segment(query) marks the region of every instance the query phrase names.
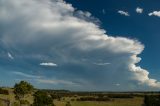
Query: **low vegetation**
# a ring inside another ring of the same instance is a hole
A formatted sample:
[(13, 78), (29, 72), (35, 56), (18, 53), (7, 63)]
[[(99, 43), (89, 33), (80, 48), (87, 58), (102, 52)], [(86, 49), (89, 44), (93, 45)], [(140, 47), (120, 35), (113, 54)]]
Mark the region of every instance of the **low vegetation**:
[(0, 94), (9, 95), (9, 91), (5, 89), (0, 88)]
[(46, 93), (48, 92), (41, 91), (37, 91), (36, 93), (35, 91), (34, 97), (34, 101), (33, 106), (54, 106), (52, 97), (48, 94)]
[(76, 100), (78, 101), (108, 101), (112, 100), (108, 97), (81, 97)]
[(160, 95), (146, 95), (144, 99), (144, 102), (145, 106), (160, 106)]
[(105, 92), (73, 92), (65, 90), (42, 90), (36, 89), (29, 83), (25, 81), (21, 81), (21, 82), (15, 84), (14, 88), (0, 88), (0, 106), (160, 106), (160, 96), (159, 92), (129, 92), (131, 93), (123, 92), (116, 92), (118, 93), (112, 92), (109, 93)]

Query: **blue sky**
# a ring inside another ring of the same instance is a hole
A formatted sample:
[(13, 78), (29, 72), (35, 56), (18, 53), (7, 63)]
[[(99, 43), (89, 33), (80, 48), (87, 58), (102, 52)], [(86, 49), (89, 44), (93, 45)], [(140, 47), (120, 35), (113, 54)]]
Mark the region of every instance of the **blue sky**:
[(124, 0), (103, 0), (101, 1), (95, 0), (91, 2), (84, 0), (46, 0), (42, 1), (32, 0), (33, 1), (25, 0), (0, 0), (0, 80), (0, 86), (13, 86), (15, 82), (19, 82), (20, 80), (24, 80), (28, 81), (38, 88), (63, 89), (76, 90), (111, 91), (159, 90), (160, 86), (159, 56), (160, 52), (159, 44), (160, 10), (159, 5), (160, 1), (156, 0), (152, 1), (136, 0), (132, 1)]

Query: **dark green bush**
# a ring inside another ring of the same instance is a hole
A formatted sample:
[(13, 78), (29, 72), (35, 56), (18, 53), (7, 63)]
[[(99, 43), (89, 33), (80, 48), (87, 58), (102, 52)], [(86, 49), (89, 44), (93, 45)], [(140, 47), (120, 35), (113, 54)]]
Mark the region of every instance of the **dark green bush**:
[(109, 101), (111, 99), (107, 97), (82, 97), (76, 100), (79, 101)]
[(48, 92), (42, 91), (37, 91), (34, 95), (34, 101), (33, 106), (56, 106), (53, 104), (53, 100), (51, 96), (46, 93)]
[(30, 104), (29, 101), (25, 100), (20, 100), (20, 104)]
[(0, 88), (0, 94), (9, 95), (9, 91), (4, 89)]
[(111, 98), (132, 98), (134, 97), (130, 94), (108, 94), (108, 97)]
[(68, 102), (67, 101), (66, 106), (71, 106), (70, 102)]

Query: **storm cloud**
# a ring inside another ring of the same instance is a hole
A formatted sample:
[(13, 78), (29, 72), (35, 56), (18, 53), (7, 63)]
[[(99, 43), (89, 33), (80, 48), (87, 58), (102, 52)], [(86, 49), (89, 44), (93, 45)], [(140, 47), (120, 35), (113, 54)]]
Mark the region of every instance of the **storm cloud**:
[[(59, 80), (55, 84), (59, 87), (64, 87), (68, 89), (81, 90), (133, 90), (146, 89), (146, 87), (149, 89), (160, 88), (160, 82), (156, 82), (158, 80), (149, 78), (149, 71), (146, 70), (136, 65), (141, 59), (138, 55), (143, 51), (144, 47), (138, 40), (121, 37), (114, 37), (107, 35), (105, 30), (95, 23), (96, 19), (88, 12), (84, 12), (76, 9), (71, 5), (62, 0), (0, 0), (0, 52), (1, 56), (0, 65), (4, 69), (9, 73), (13, 72), (13, 71), (21, 73), (27, 73), (23, 75), (31, 76), (28, 73), (40, 76), (44, 76), (39, 78), (34, 77), (30, 77), (31, 81), (51, 82), (46, 85), (53, 88), (56, 86), (52, 83), (55, 83), (55, 82), (50, 80), (53, 79)], [(38, 64), (45, 62), (43, 61), (58, 64), (58, 67), (42, 67)], [(7, 59), (13, 55), (14, 55), (14, 59), (10, 60)], [(65, 79), (65, 82), (71, 82), (66, 86), (66, 83), (63, 86)], [(13, 54), (9, 56), (10, 51)], [(71, 86), (74, 84), (79, 86)], [(39, 83), (37, 82), (37, 87)]]

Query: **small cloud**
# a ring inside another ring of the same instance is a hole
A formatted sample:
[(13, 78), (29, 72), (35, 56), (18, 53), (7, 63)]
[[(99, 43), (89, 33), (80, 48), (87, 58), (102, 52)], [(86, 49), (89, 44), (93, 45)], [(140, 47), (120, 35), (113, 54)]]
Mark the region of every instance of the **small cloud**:
[(91, 17), (92, 15), (90, 12), (86, 11), (85, 12), (78, 10), (80, 11), (77, 11), (79, 15), (80, 15), (87, 17)]
[(112, 64), (110, 63), (95, 63), (93, 64), (102, 66)]
[(58, 65), (54, 63), (49, 62), (47, 63), (40, 63), (41, 66), (49, 66), (54, 67), (58, 66)]
[(139, 7), (137, 7), (136, 10), (136, 12), (140, 14), (143, 13), (143, 9)]
[(125, 16), (130, 16), (128, 12), (120, 10), (119, 9), (118, 13)]
[(119, 86), (121, 85), (118, 83), (114, 85)]
[(160, 11), (154, 11), (148, 14), (150, 16), (155, 16), (160, 17)]
[(17, 72), (12, 72), (13, 74), (25, 77), (32, 78), (41, 78), (41, 76), (37, 76), (28, 74), (21, 72), (19, 72), (15, 71)]
[(8, 52), (7, 54), (10, 59), (14, 59), (15, 58), (11, 55), (12, 54)]
[(104, 8), (102, 11), (103, 14), (106, 14), (106, 12)]

